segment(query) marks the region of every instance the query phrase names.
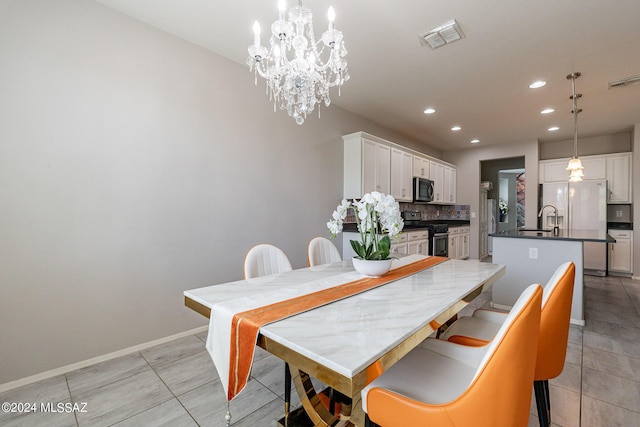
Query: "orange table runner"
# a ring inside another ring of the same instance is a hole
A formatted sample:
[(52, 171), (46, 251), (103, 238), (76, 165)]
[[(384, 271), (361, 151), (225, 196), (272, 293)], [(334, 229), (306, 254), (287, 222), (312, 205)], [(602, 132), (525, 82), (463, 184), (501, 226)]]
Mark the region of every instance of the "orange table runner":
[(248, 380), (259, 330), (262, 326), (321, 306), (374, 288), (406, 277), (446, 261), (449, 258), (432, 256), (394, 269), (382, 277), (374, 278), (364, 278), (330, 288), (236, 314), (233, 317), (231, 326), (228, 400), (232, 400), (245, 386)]

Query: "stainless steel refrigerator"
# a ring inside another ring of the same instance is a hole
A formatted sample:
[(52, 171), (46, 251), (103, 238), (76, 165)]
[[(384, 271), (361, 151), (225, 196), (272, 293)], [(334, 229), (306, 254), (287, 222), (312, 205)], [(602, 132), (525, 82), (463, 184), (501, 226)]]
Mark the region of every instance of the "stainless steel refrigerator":
[[(558, 207), (558, 221), (561, 229), (587, 230), (596, 230), (606, 234), (607, 228), (607, 206), (606, 202), (607, 188), (607, 180), (596, 180), (572, 183), (550, 183), (542, 184), (542, 205), (552, 204)], [(584, 242), (584, 274), (603, 276), (607, 273), (607, 243)], [(555, 220), (553, 209), (545, 209), (541, 227), (552, 228)]]

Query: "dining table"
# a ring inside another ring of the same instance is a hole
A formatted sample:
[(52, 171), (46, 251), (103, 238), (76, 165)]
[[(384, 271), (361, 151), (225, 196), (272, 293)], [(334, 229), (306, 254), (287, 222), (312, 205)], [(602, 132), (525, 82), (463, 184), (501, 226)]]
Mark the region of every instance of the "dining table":
[[(360, 392), (366, 385), (417, 346), (505, 274), (505, 266), (476, 260), (463, 260), (434, 257), (427, 267), (366, 290), (331, 301), (324, 301), (318, 306), (260, 325), (252, 347), (257, 345), (286, 362), (296, 391), (302, 404), (302, 409), (313, 426), (364, 426)], [(307, 295), (321, 295), (349, 283), (366, 283), (366, 279), (354, 270), (351, 259), (339, 262), (294, 270), (278, 274), (220, 284), (184, 291), (184, 305), (210, 319), (207, 345), (219, 373), (227, 369), (229, 347), (233, 347), (233, 339), (229, 334), (226, 313), (259, 307), (262, 301), (287, 301)], [(312, 378), (350, 399), (350, 412), (333, 414), (322, 401), (312, 382)], [(415, 254), (394, 258), (391, 272), (419, 263), (429, 262), (430, 257)]]

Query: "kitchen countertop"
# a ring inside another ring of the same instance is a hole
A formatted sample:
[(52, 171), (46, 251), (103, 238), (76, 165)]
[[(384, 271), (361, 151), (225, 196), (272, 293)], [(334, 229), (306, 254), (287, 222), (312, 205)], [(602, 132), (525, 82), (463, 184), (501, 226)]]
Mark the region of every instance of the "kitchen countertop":
[(554, 236), (552, 231), (547, 232), (528, 229), (530, 230), (509, 230), (488, 234), (492, 237), (515, 238), (533, 239), (556, 240), (591, 241), (592, 242), (615, 243), (616, 240), (608, 234), (608, 233), (596, 230), (569, 230), (561, 229), (559, 235)]
[[(465, 220), (429, 220), (427, 221), (421, 221), (420, 224), (414, 225), (409, 225), (405, 224), (403, 231), (413, 231), (425, 229), (427, 225), (432, 224), (447, 224), (450, 228), (454, 227), (469, 226), (471, 221)], [(343, 231), (348, 232), (358, 232), (356, 223), (343, 223)]]

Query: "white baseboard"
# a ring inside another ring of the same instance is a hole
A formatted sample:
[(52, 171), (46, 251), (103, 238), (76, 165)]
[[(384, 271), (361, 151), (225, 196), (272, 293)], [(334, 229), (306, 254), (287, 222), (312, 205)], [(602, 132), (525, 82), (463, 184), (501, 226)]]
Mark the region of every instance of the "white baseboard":
[(19, 387), (50, 378), (60, 375), (95, 364), (113, 359), (143, 350), (181, 338), (203, 332), (208, 330), (208, 324), (200, 327), (148, 342), (89, 359), (47, 371), (17, 380), (2, 384), (0, 384), (0, 393)]

